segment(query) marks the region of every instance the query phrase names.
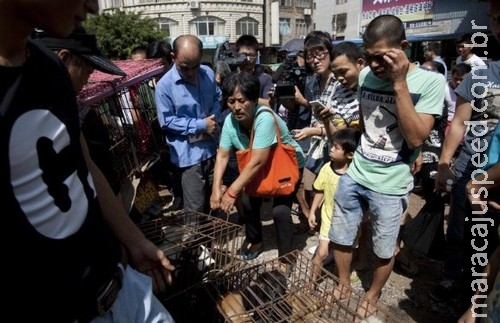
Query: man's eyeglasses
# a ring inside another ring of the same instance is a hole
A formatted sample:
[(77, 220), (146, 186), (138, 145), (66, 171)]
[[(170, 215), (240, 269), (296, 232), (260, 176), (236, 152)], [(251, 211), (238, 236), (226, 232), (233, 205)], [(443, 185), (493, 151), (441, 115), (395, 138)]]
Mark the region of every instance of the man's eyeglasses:
[(330, 53), (326, 50), (322, 51), (317, 50), (312, 53), (308, 53), (306, 57), (307, 62), (311, 62), (315, 60), (314, 59), (322, 60)]
[(248, 57), (253, 58), (257, 57), (257, 53), (250, 53), (242, 52), (239, 54), (243, 54)]
[(365, 53), (364, 56), (365, 62), (367, 62), (367, 63), (375, 61), (380, 64), (385, 63), (384, 56), (387, 54), (385, 53), (378, 54), (372, 55), (370, 55)]

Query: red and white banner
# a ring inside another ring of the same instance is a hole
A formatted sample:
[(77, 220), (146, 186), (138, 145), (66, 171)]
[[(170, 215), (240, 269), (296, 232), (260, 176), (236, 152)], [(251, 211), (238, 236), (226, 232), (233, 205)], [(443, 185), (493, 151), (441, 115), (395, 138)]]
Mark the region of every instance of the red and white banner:
[(378, 16), (385, 14), (391, 14), (399, 17), (405, 24), (407, 28), (415, 28), (429, 26), (432, 24), (434, 0), (363, 0), (361, 19), (361, 26), (364, 27), (373, 19)]

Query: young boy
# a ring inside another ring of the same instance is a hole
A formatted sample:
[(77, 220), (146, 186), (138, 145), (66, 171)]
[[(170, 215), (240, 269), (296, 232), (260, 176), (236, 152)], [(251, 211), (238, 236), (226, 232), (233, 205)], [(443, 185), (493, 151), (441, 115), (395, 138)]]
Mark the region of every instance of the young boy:
[(308, 219), (311, 230), (317, 226), (316, 217), (316, 211), (322, 201), (321, 212), (321, 223), (320, 228), (319, 243), (312, 261), (312, 281), (315, 281), (329, 252), (329, 240), (328, 235), (330, 227), (334, 203), (334, 196), (337, 189), (339, 179), (347, 170), (352, 159), (360, 137), (360, 131), (350, 128), (346, 128), (336, 131), (332, 136), (329, 156), (331, 161), (323, 166), (314, 182), (313, 186), (315, 193)]

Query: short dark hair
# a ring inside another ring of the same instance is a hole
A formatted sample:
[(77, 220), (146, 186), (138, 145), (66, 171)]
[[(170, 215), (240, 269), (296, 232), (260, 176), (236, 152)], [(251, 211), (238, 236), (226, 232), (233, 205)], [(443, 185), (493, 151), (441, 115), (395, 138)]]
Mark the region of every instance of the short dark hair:
[(331, 142), (332, 142), (341, 146), (345, 153), (354, 153), (358, 145), (361, 135), (361, 131), (353, 128), (342, 128), (333, 133), (331, 137)]
[[(308, 52), (314, 49), (319, 48), (325, 48), (328, 52), (331, 56), (332, 46), (333, 47), (331, 39), (329, 33), (320, 31), (311, 31), (306, 37), (304, 41), (304, 57), (307, 58)], [(305, 64), (305, 67), (307, 74), (311, 74), (313, 71), (310, 64)]]
[(467, 74), (471, 71), (471, 66), (467, 64), (463, 63), (459, 63), (454, 66), (451, 71), (451, 75), (452, 75), (456, 74), (461, 76)]
[(343, 42), (333, 46), (331, 53), (331, 60), (333, 60), (340, 56), (345, 55), (351, 62), (355, 63), (358, 59), (363, 58), (363, 56), (359, 48), (355, 43), (347, 41)]
[(143, 52), (146, 53), (147, 49), (147, 47), (143, 45), (137, 45), (139, 46), (135, 46), (131, 51), (131, 55), (136, 54)]
[(438, 56), (442, 55), (441, 54), (441, 46), (440, 42), (429, 42), (426, 47), (427, 51), (431, 51), (433, 52)]
[(304, 40), (304, 45), (310, 38), (315, 37), (325, 37), (329, 39), (331, 39), (331, 35), (327, 32), (317, 30), (313, 30), (307, 35), (306, 36)]
[(455, 42), (455, 44), (468, 43), (472, 43), (472, 34), (468, 33), (464, 33), (459, 35)]
[(150, 59), (155, 58), (163, 58), (171, 62), (171, 58), (170, 54), (172, 51), (172, 46), (167, 42), (163, 40), (159, 40), (161, 41), (156, 41), (149, 43), (147, 49), (146, 54), (146, 58)]
[(244, 46), (253, 48), (257, 50), (257, 49), (259, 45), (258, 41), (255, 36), (251, 35), (241, 35), (235, 42), (236, 49), (238, 52), (240, 48)]
[(331, 52), (332, 46), (330, 35), (326, 32), (317, 31), (313, 31), (308, 34), (304, 40), (304, 50), (306, 57), (307, 55), (307, 51), (317, 47), (322, 47), (326, 48), (329, 52)]
[(221, 87), (223, 100), (225, 103), (227, 100), (227, 98), (233, 94), (237, 87), (241, 93), (245, 95), (245, 97), (251, 101), (257, 102), (259, 98), (260, 94), (260, 83), (258, 77), (252, 73), (244, 72), (235, 72), (230, 73), (224, 80)]
[(399, 45), (402, 41), (406, 39), (406, 35), (404, 25), (402, 21), (397, 17), (393, 15), (382, 15), (373, 19), (367, 26), (362, 38), (365, 45), (371, 45), (381, 40), (385, 40), (389, 46), (395, 46)]

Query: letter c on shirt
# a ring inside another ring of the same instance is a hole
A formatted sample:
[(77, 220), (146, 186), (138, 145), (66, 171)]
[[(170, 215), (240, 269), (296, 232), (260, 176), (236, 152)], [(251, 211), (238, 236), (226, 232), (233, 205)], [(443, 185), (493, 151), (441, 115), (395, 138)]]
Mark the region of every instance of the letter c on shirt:
[[(68, 202), (68, 209), (63, 210), (54, 203), (54, 197), (49, 193), (47, 184), (43, 177), (44, 171), (40, 166), (40, 152), (37, 147), (40, 139), (44, 140), (50, 144), (50, 150), (57, 155), (65, 148), (70, 146), (70, 137), (64, 123), (48, 110), (39, 109), (29, 111), (19, 117), (13, 125), (9, 143), (9, 151), (11, 183), (15, 197), (28, 220), (39, 233), (52, 239), (61, 239), (73, 234), (80, 228), (86, 217), (88, 210), (88, 201), (85, 194), (84, 187), (77, 174), (77, 169), (69, 169), (66, 176), (59, 179), (64, 190), (64, 197)], [(68, 165), (56, 165), (52, 167), (68, 168)], [(90, 185), (94, 187), (89, 175)], [(37, 129), (32, 129), (35, 122)], [(54, 163), (58, 162), (59, 158), (55, 158)]]

